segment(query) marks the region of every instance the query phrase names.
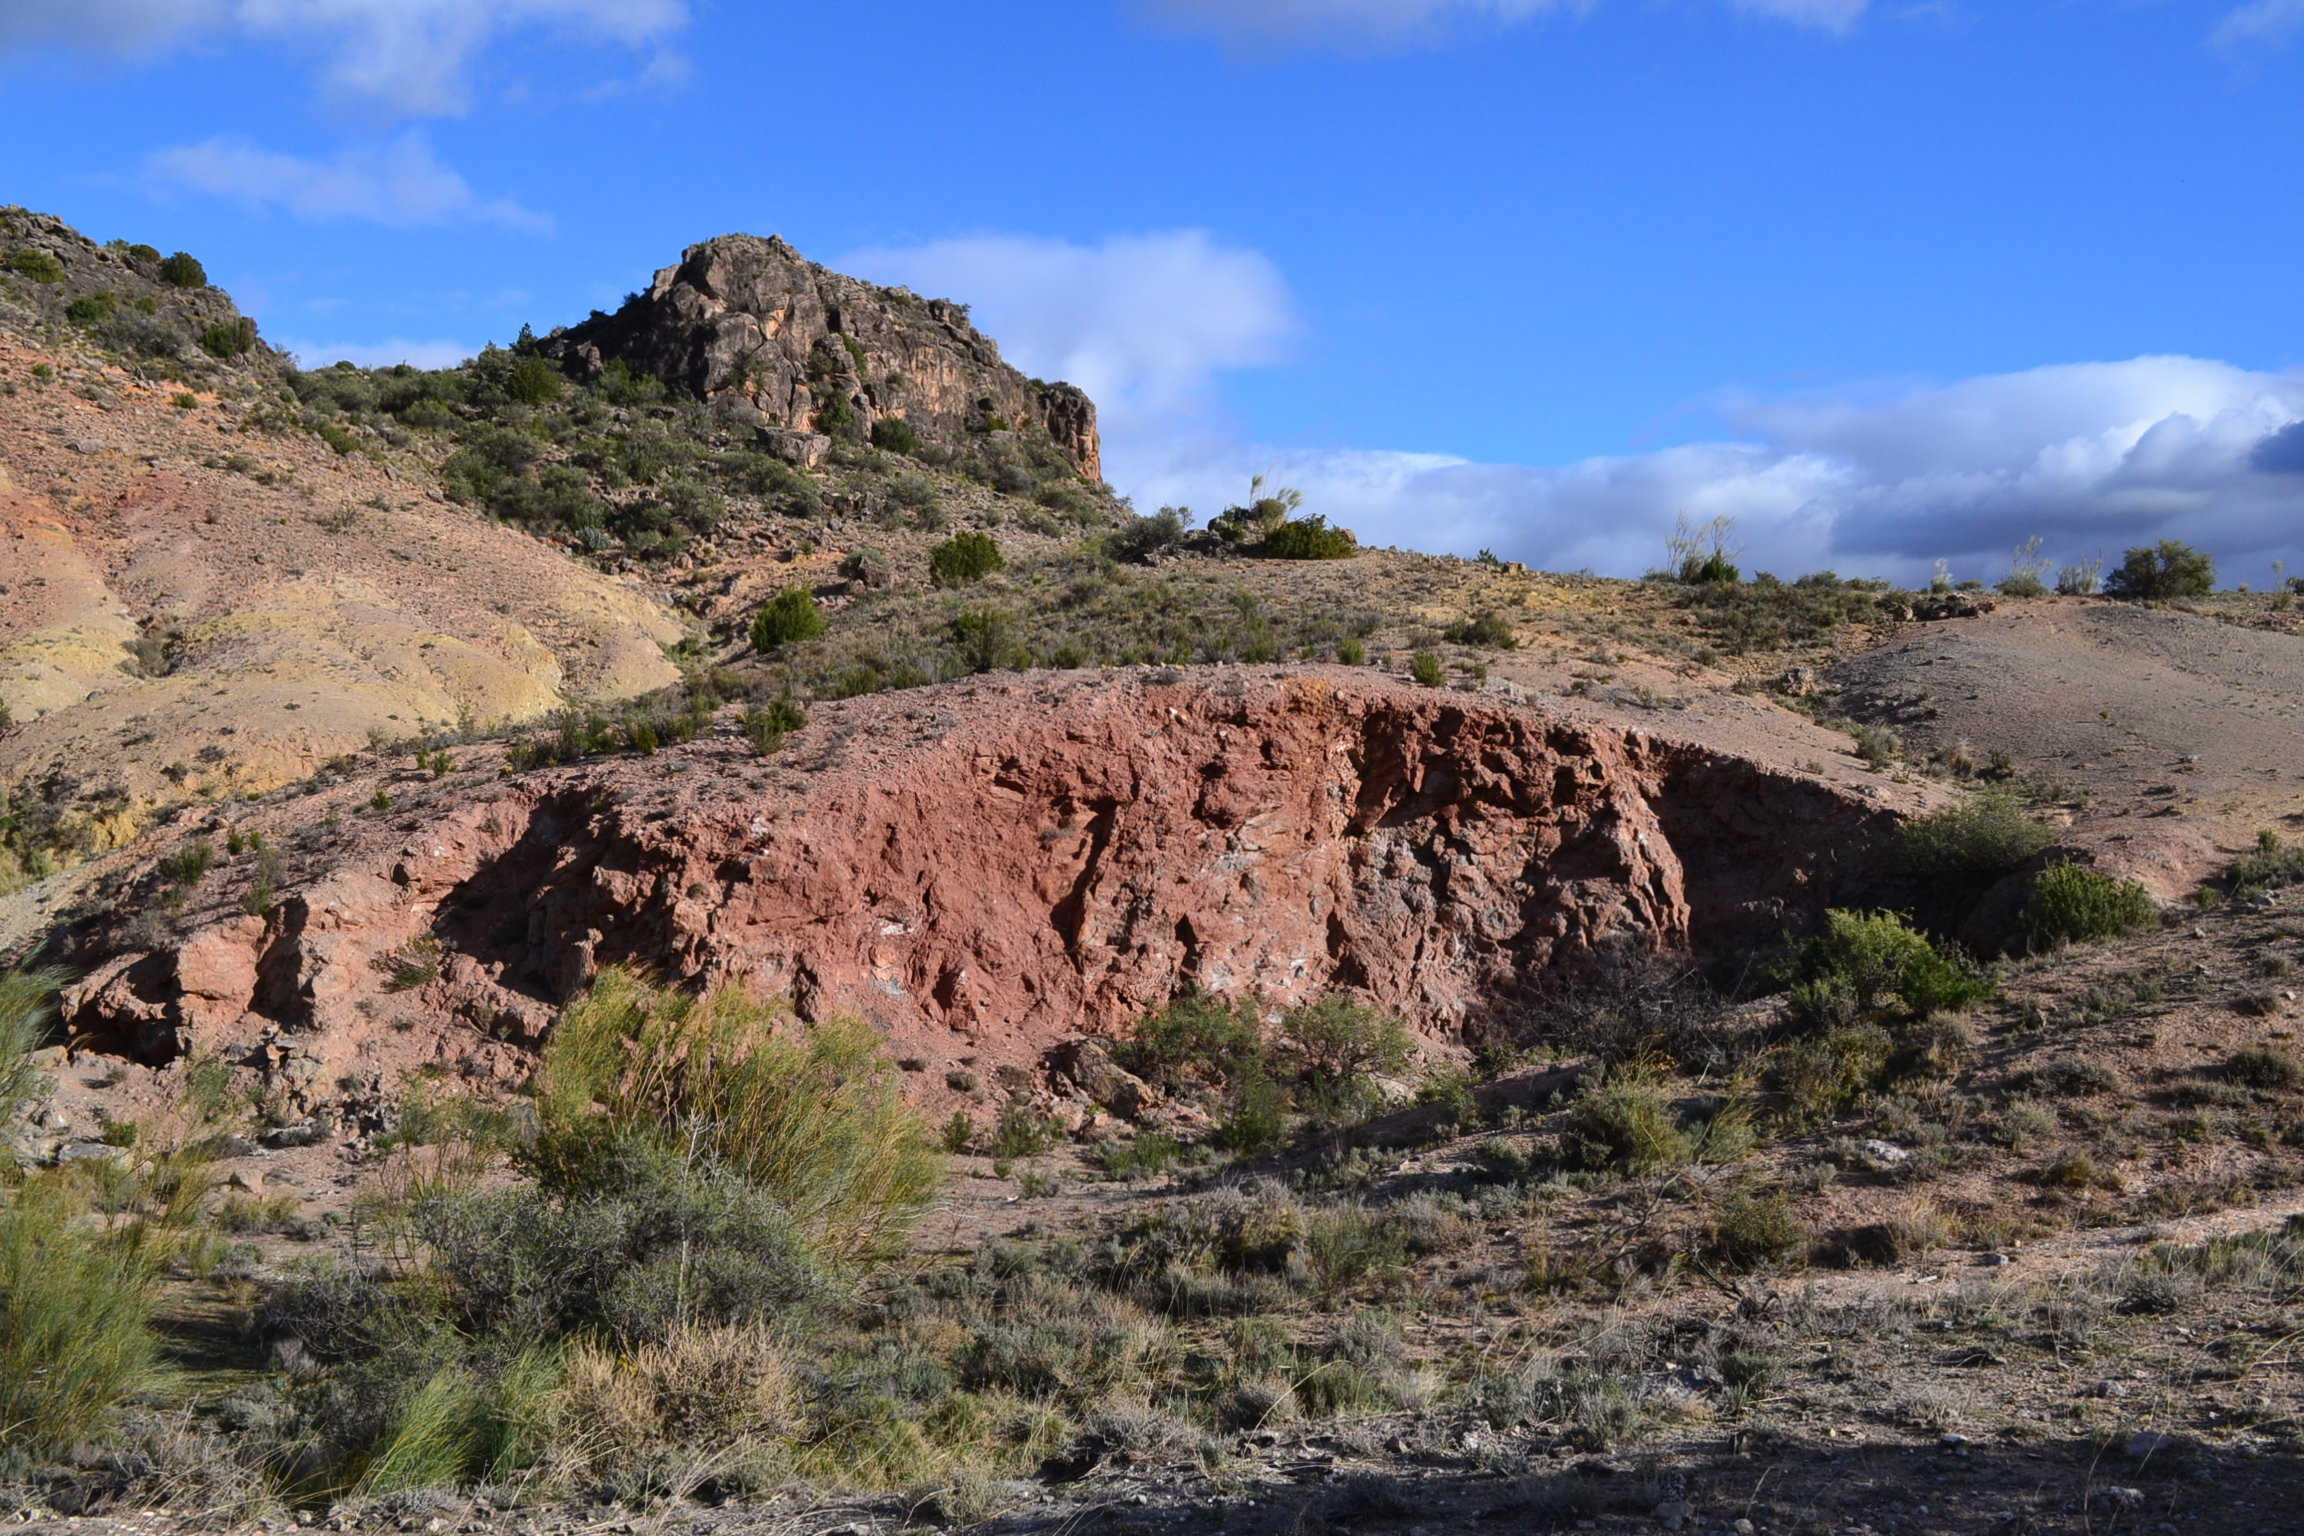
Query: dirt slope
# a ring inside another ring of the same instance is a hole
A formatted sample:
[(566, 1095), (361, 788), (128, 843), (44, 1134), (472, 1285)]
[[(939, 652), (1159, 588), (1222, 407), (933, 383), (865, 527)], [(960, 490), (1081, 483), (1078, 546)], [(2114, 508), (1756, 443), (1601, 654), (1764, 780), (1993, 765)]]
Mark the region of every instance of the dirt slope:
[(97, 849), (130, 837), (155, 805), (242, 795), (308, 776), (335, 755), (459, 722), (519, 722), (573, 702), (630, 697), (678, 676), (661, 649), (684, 634), (669, 609), (639, 586), (591, 571), (526, 536), (459, 510), (365, 459), (338, 456), (313, 436), (243, 432), (261, 403), (188, 392), (18, 339), (0, 336), (0, 373), (17, 391), (0, 402), (0, 695), (17, 724), (0, 739), (0, 780), (43, 803)]
[(1892, 724), (1921, 749), (1940, 752), (1964, 741), (1979, 760), (1992, 750), (2006, 752), (2020, 775), (2084, 789), (2087, 801), (2074, 818), (2073, 837), (2103, 847), (2164, 896), (2178, 896), (2256, 835), (2304, 812), (2304, 638), (2278, 631), (2243, 628), (2204, 615), (2085, 599), (2047, 599), (2004, 604), (1988, 615), (1914, 626), (1828, 670), (1849, 714)]

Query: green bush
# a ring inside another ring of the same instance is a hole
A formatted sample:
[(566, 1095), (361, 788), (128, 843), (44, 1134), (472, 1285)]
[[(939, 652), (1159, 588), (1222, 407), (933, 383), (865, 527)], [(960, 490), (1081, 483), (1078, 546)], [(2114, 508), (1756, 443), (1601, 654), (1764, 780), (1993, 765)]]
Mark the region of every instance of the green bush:
[(1332, 995), (1284, 1014), (1274, 1049), (1275, 1065), (1297, 1085), (1299, 1106), (1322, 1120), (1341, 1123), (1358, 1120), (1382, 1106), (1381, 1079), (1401, 1077), (1416, 1059), (1413, 1038), (1402, 1021), (1374, 1007)]
[(971, 530), (961, 532), (934, 547), (930, 554), (929, 571), (931, 584), (938, 588), (954, 588), (970, 585), (1006, 568), (1006, 562), (995, 540), (987, 534)]
[(1788, 989), (1793, 1020), (1809, 1027), (1827, 1028), (1894, 1013), (1920, 1018), (1933, 1011), (1962, 1008), (1992, 995), (1992, 986), (1960, 951), (1940, 948), (1893, 913), (1864, 914), (1835, 909), (1827, 913), (1827, 931), (1804, 944), (1780, 974)]
[(1132, 1039), (1118, 1044), (1113, 1051), (1119, 1064), (1166, 1093), (1225, 1088), (1239, 1081), (1263, 1075), (1268, 1062), (1256, 1005), (1250, 1000), (1232, 1001), (1188, 989), (1166, 1008), (1141, 1020)]
[(1362, 641), (1354, 637), (1347, 637), (1338, 641), (1335, 648), (1338, 663), (1347, 666), (1360, 666), (1366, 663), (1366, 647)]
[(2117, 880), (2076, 863), (2062, 862), (2042, 871), (2033, 883), (2019, 922), (2027, 943), (2035, 950), (2051, 949), (2066, 943), (2083, 943), (2113, 937), (2156, 923), (2159, 915), (2157, 903), (2139, 882)]
[(789, 734), (805, 727), (807, 720), (806, 710), (790, 695), (786, 693), (763, 708), (747, 711), (743, 718), (743, 728), (747, 738), (762, 755), (770, 755), (782, 749)]
[(76, 324), (95, 325), (109, 319), (117, 312), (117, 297), (108, 291), (76, 297), (67, 307), (67, 318)]
[(826, 621), (812, 592), (803, 585), (787, 589), (769, 602), (754, 618), (750, 635), (753, 647), (760, 652), (771, 652), (789, 644), (796, 644), (821, 636), (826, 630)]
[(1692, 585), (1715, 585), (1734, 586), (1741, 581), (1741, 570), (1723, 553), (1716, 551), (1704, 556), (1692, 555), (1685, 559), (1675, 573), (1680, 583)]
[(1626, 1066), (1601, 1075), (1573, 1106), (1564, 1129), (1563, 1148), (1572, 1163), (1586, 1169), (1638, 1174), (1679, 1166), (1691, 1160), (1695, 1148), (1658, 1080), (1648, 1070)]
[(9, 252), (2, 264), (7, 269), (38, 283), (50, 285), (65, 282), (66, 272), (55, 257), (47, 252), (32, 248), (19, 248)]
[(817, 1251), (838, 1262), (874, 1258), (893, 1251), (936, 1195), (941, 1169), (923, 1124), (899, 1099), (895, 1072), (869, 1028), (849, 1018), (792, 1028), (779, 1009), (731, 986), (699, 998), (649, 987), (627, 972), (610, 969), (559, 1020), (536, 1075), (540, 1168), (566, 1184), (604, 1149), (637, 1142), (679, 1159), (707, 1158), (777, 1200)]
[(1297, 560), (1327, 560), (1348, 558), (1358, 554), (1357, 539), (1351, 530), (1339, 527), (1331, 528), (1321, 514), (1282, 522), (1268, 531), (1258, 547), (1258, 553), (1269, 558)]
[(150, 1326), (164, 1254), (155, 1246), (135, 1242), (133, 1230), (115, 1233), (88, 1223), (81, 1196), (59, 1175), (39, 1175), (19, 1186), (0, 1211), (0, 1447), (58, 1455), (95, 1439), (113, 1408), (152, 1380), (158, 1348)]
[(1895, 1055), (1895, 1039), (1876, 1023), (1842, 1025), (1786, 1045), (1774, 1062), (1774, 1083), (1783, 1100), (1786, 1118), (1796, 1125), (1817, 1125), (1831, 1120), (1877, 1086)]
[(222, 361), (243, 356), (253, 350), (257, 339), (257, 326), (251, 318), (242, 317), (212, 324), (203, 331), (199, 343), (201, 349)]
[(2125, 550), (2122, 564), (2104, 580), (2105, 591), (2112, 596), (2136, 600), (2150, 600), (2206, 596), (2215, 586), (2214, 562), (2208, 554), (2177, 540), (2160, 540), (2156, 545), (2140, 546)]
[(1457, 644), (1496, 649), (1512, 649), (1517, 647), (1517, 639), (1509, 623), (1502, 614), (1492, 610), (1485, 610), (1445, 631), (1444, 638)]
[(1446, 671), (1440, 659), (1432, 653), (1419, 651), (1412, 657), (1410, 671), (1412, 678), (1423, 687), (1440, 687), (1446, 682)]
[(2227, 1059), (2224, 1070), (2227, 1079), (2242, 1086), (2267, 1092), (2290, 1093), (2304, 1087), (2304, 1064), (2288, 1052), (2272, 1046), (2245, 1048)]
[(546, 406), (560, 397), (566, 382), (562, 374), (544, 357), (534, 354), (520, 356), (505, 376), (504, 387), (511, 398), (523, 404), (535, 407)]
[(182, 289), (198, 289), (206, 286), (209, 279), (201, 262), (187, 252), (179, 251), (170, 255), (158, 264), (161, 279), (171, 286)]
[(871, 439), (873, 446), (882, 450), (907, 455), (915, 454), (919, 447), (919, 438), (909, 422), (902, 417), (888, 416), (875, 421), (872, 426)]
[(2030, 816), (2021, 800), (2008, 791), (1988, 790), (1903, 824), (1898, 831), (1896, 853), (1899, 865), (1908, 873), (1917, 875), (1998, 874), (2012, 871), (2042, 851), (2052, 841), (2053, 832)]
[(1812, 1236), (1789, 1198), (1780, 1192), (1735, 1194), (1722, 1203), (1712, 1223), (1713, 1248), (1729, 1263), (1741, 1268), (1752, 1268), (1793, 1258), (1807, 1251)]

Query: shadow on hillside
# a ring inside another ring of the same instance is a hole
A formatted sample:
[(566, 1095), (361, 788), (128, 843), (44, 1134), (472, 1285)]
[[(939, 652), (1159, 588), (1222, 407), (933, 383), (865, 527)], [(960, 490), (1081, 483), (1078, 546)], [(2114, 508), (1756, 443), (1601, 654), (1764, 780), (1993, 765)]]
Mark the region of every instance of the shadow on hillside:
[(1308, 1426), (1302, 1440), (1275, 1445), (1214, 1482), (1196, 1469), (1121, 1471), (1106, 1463), (1060, 1489), (1049, 1507), (1002, 1517), (978, 1528), (997, 1533), (1227, 1533), (1664, 1531), (1799, 1536), (1956, 1536), (2068, 1532), (2090, 1536), (2284, 1536), (2304, 1528), (2304, 1457), (2292, 1449), (2264, 1455), (2177, 1442), (2140, 1459), (2089, 1439), (2048, 1439), (2036, 1443), (1862, 1444), (1815, 1437), (1742, 1444), (1716, 1439), (1667, 1450), (1602, 1455), (1465, 1453), (1460, 1439), (1445, 1453), (1418, 1454), (1412, 1445), (1373, 1463), (1344, 1455)]

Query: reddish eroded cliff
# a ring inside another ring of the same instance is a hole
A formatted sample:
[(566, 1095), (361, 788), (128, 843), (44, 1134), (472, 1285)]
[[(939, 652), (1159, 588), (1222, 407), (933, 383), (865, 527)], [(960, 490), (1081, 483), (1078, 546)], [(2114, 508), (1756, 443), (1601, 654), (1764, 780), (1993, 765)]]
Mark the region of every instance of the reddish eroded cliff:
[(336, 848), (293, 875), (269, 918), (218, 913), (157, 952), (114, 955), (67, 995), (69, 1022), (82, 1045), (160, 1059), (192, 1049), (262, 1056), (313, 1098), (425, 1057), (508, 1077), (598, 965), (631, 962), (685, 983), (743, 980), (791, 996), (802, 1015), (862, 1014), (916, 1066), (1038, 1069), (1049, 1049), (1078, 1033), (1112, 1033), (1188, 985), (1288, 1002), (1347, 987), (1399, 1012), (1434, 1042), (1455, 1042), (1514, 1016), (1540, 981), (1615, 950), (1730, 952), (1767, 942), (1861, 884), (1865, 851), (1894, 820), (1881, 798), (1637, 728), (1335, 669), (1201, 671), (987, 680), (821, 706), (786, 754), (763, 761), (732, 732), (667, 753), (488, 781), (397, 817), (355, 819)]

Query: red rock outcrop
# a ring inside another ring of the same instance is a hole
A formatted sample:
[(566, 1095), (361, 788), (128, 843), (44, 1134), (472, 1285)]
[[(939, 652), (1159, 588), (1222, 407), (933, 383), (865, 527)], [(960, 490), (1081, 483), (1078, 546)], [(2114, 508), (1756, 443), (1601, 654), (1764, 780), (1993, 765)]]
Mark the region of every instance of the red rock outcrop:
[(543, 1039), (556, 1010), (603, 963), (634, 963), (691, 984), (736, 978), (791, 995), (803, 1016), (860, 1013), (916, 1064), (1037, 1069), (1048, 1049), (1075, 1034), (1112, 1032), (1188, 985), (1285, 1002), (1350, 987), (1448, 1042), (1514, 1016), (1539, 981), (1613, 951), (1745, 948), (1845, 895), (1892, 813), (1828, 782), (1652, 734), (1331, 668), (1257, 675), (1227, 670), (967, 683), (823, 706), (786, 755), (763, 761), (730, 732), (676, 752), (506, 778), (396, 819), (370, 819), (323, 865), (293, 880), (269, 919), (219, 915), (160, 952), (118, 954), (69, 993), (66, 1010), (78, 1041), (157, 1059), (188, 1049), (267, 1053), (321, 1085), (391, 1055), (388, 1033), (502, 1053)]

